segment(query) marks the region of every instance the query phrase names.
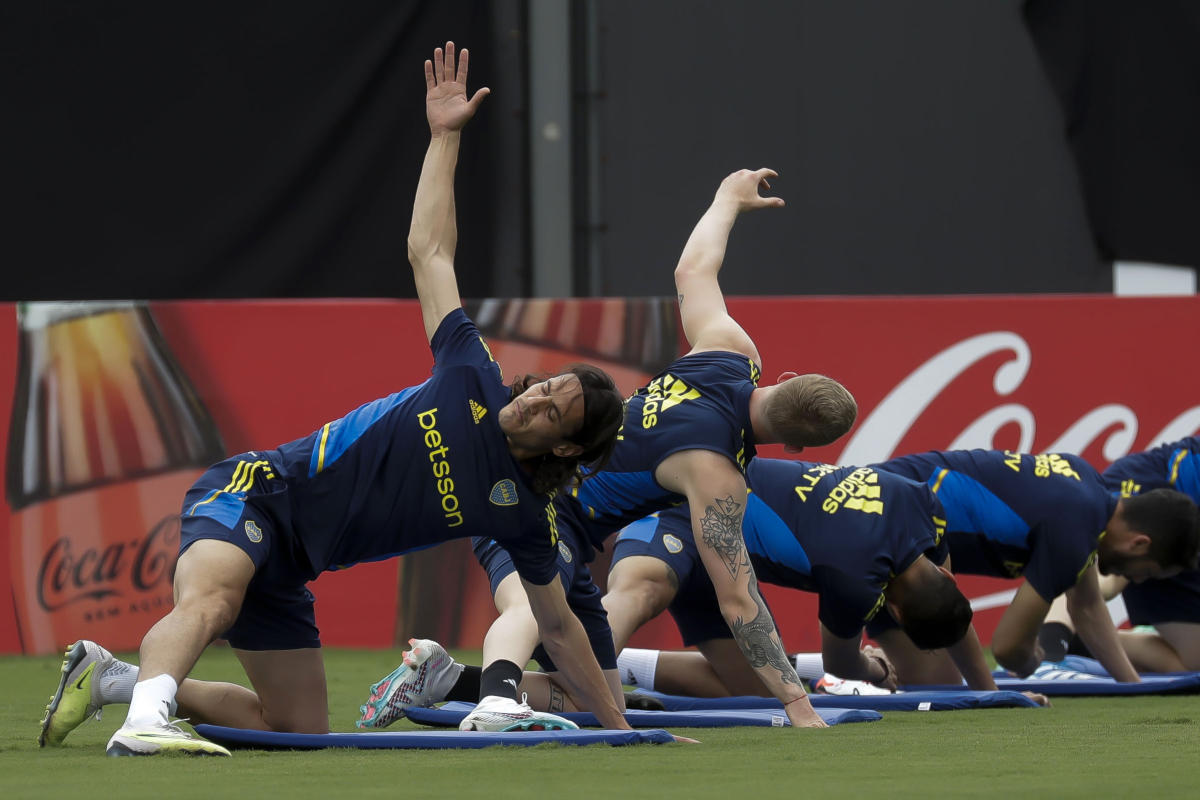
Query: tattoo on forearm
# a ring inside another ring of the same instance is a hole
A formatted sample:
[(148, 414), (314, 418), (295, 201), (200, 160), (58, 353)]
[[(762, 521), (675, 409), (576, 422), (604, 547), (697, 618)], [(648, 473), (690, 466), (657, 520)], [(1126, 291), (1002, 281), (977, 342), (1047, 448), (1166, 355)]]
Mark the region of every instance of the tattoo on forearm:
[(704, 517), (700, 520), (703, 541), (718, 553), (734, 578), (738, 576), (739, 570), (743, 563), (747, 561), (741, 529), (741, 524), (743, 513), (742, 506), (731, 496), (725, 499), (715, 499), (713, 503), (705, 508)]
[(770, 666), (778, 670), (783, 682), (803, 686), (785, 652), (769, 611), (759, 592), (756, 578), (751, 567), (748, 589), (757, 606), (756, 616), (748, 622), (739, 617), (730, 626), (735, 639), (751, 666), (755, 668)]
[(549, 711), (556, 712), (563, 711), (565, 706), (565, 698), (561, 689), (555, 684), (551, 682), (550, 686)]
[(678, 293), (677, 296), (677, 302), (681, 307), (684, 301), (684, 294), (682, 293)]

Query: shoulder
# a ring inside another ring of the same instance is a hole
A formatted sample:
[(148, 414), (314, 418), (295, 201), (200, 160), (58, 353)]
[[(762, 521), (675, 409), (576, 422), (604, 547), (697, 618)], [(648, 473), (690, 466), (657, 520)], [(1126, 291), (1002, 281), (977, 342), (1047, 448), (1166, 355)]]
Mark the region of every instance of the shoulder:
[(727, 381), (747, 381), (756, 385), (761, 376), (761, 369), (756, 357), (726, 349), (707, 349), (695, 348), (673, 362), (658, 375), (673, 374), (681, 377), (688, 376), (696, 380)]

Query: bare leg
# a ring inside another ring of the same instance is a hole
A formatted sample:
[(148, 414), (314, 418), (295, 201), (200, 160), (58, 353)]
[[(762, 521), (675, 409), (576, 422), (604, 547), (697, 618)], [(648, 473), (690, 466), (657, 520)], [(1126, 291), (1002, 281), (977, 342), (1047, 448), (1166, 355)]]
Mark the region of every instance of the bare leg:
[(1200, 670), (1200, 624), (1189, 622), (1171, 622), (1158, 624), (1155, 626), (1161, 636), (1175, 650), (1185, 670)]
[(918, 649), (900, 629), (892, 629), (879, 634), (877, 640), (896, 669), (899, 683), (914, 685), (957, 685), (962, 683), (962, 677), (946, 650), (924, 651)]
[(1075, 627), (1068, 610), (1065, 594), (1060, 594), (1052, 601), (1050, 609), (1042, 624), (1054, 622), (1062, 624), (1074, 632)]
[(1125, 630), (1118, 630), (1119, 640), (1128, 657), (1138, 672), (1166, 672), (1185, 671), (1186, 668), (1179, 655), (1167, 640), (1155, 633), (1143, 633)]
[[(581, 710), (580, 706), (568, 694), (560, 680), (557, 672), (545, 673), (525, 672), (520, 685), (520, 690), (528, 694), (527, 701), (531, 707), (536, 710), (555, 712), (572, 712)], [(619, 707), (624, 708), (623, 688), (617, 669), (604, 670), (604, 676)]]
[(523, 667), (529, 662), (540, 639), (537, 623), (530, 608), (529, 602), (518, 575), (514, 572), (500, 582), (494, 595), (494, 600), (499, 616), (490, 627), (485, 637), (483, 649), (483, 667), (500, 660), (506, 660)]
[(664, 611), (678, 591), (678, 580), (674, 572), (661, 560), (646, 556), (634, 556), (622, 560), (614, 565), (608, 577), (608, 591), (601, 600), (607, 612), (617, 653), (621, 651), (637, 628)]
[(770, 697), (770, 693), (747, 662), (745, 657), (732, 639), (714, 639), (699, 644), (699, 651), (663, 651), (659, 654), (655, 676), (655, 688), (665, 693), (694, 697), (755, 696)]
[(254, 564), (244, 552), (232, 544), (216, 540), (199, 540), (187, 549), (179, 559), (174, 580), (175, 607), (148, 631), (141, 643), (139, 682), (164, 674), (170, 675), (177, 683), (182, 683), (207, 645), (217, 636), (230, 627), (237, 616), (247, 586), (254, 573)]

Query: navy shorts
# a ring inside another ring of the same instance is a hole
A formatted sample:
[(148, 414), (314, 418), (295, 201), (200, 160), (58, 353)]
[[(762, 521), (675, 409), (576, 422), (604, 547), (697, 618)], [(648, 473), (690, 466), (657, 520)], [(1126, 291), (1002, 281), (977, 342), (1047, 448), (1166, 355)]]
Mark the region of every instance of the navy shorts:
[[(580, 555), (575, 532), (566, 526), (560, 517), (558, 525), (559, 538), (557, 564), (560, 580), (566, 593), (568, 605), (584, 627), (596, 659), (602, 669), (616, 669), (616, 654), (606, 612), (601, 602), (601, 593), (594, 583), (590, 571)], [(493, 595), (502, 580), (515, 571), (511, 558), (501, 545), (492, 539), (474, 538), (472, 544), (476, 557), (487, 573)], [(556, 672), (557, 668), (543, 647), (539, 644), (532, 655), (545, 672)]]
[(186, 495), (182, 513), (180, 556), (197, 540), (212, 539), (229, 542), (247, 553), (257, 568), (247, 588), (238, 617), (223, 637), (235, 648), (246, 650), (277, 650), (321, 647), (315, 619), (313, 595), (306, 587), (310, 572), (290, 532), (290, 517), (286, 483), (276, 476), (275, 470), (260, 453), (247, 453), (220, 462), (203, 473)]
[(1147, 580), (1140, 584), (1131, 583), (1121, 593), (1133, 625), (1151, 625), (1174, 622), (1200, 623), (1200, 570), (1188, 570), (1172, 578), (1157, 580)]
[(648, 556), (662, 561), (674, 572), (680, 587), (668, 610), (676, 624), (685, 646), (693, 646), (705, 641), (734, 638), (721, 612), (715, 589), (697, 550), (691, 529), (666, 531), (659, 528), (659, 520), (652, 516), (630, 524), (618, 534), (613, 552), (613, 565), (629, 556)]

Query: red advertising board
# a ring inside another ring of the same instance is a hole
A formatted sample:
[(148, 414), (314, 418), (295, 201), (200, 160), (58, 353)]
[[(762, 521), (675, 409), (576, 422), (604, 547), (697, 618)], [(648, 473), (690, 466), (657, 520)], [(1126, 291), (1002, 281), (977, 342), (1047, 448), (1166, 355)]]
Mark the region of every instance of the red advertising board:
[[(113, 303), (90, 308), (0, 305), (0, 397), (6, 458), (0, 466), (7, 502), (0, 517), (0, 652), (49, 652), (78, 637), (100, 638), (116, 649), (130, 649), (170, 604), (169, 572), (181, 494), (199, 469), (218, 456), (294, 440), (362, 403), (425, 379), (431, 364), (417, 305), (411, 301)], [(931, 448), (982, 447), (1080, 452), (1100, 469), (1123, 454), (1200, 430), (1200, 378), (1187, 359), (1200, 334), (1200, 298), (1036, 297), (921, 298), (738, 298), (727, 304), (759, 345), (765, 381), (786, 371), (829, 373), (849, 387), (860, 404), (860, 420), (844, 440), (801, 457), (838, 463), (864, 463)], [(324, 575), (313, 586), (323, 641), (334, 646), (386, 646), (412, 635), (476, 647), (494, 614), (484, 577), (461, 542), (401, 558)], [(623, 389), (630, 392), (683, 347), (669, 300), (488, 301), (471, 306), (507, 374), (545, 372), (571, 360), (591, 360), (611, 370)], [(814, 597), (767, 586), (766, 592), (790, 649), (818, 648)], [(679, 638), (662, 619), (640, 633), (634, 644), (672, 647)], [(1013, 586), (1012, 582), (966, 577), (960, 583), (973, 598)], [(999, 612), (976, 617), (985, 642)], [(763, 447), (759, 454), (783, 458), (781, 448)]]

